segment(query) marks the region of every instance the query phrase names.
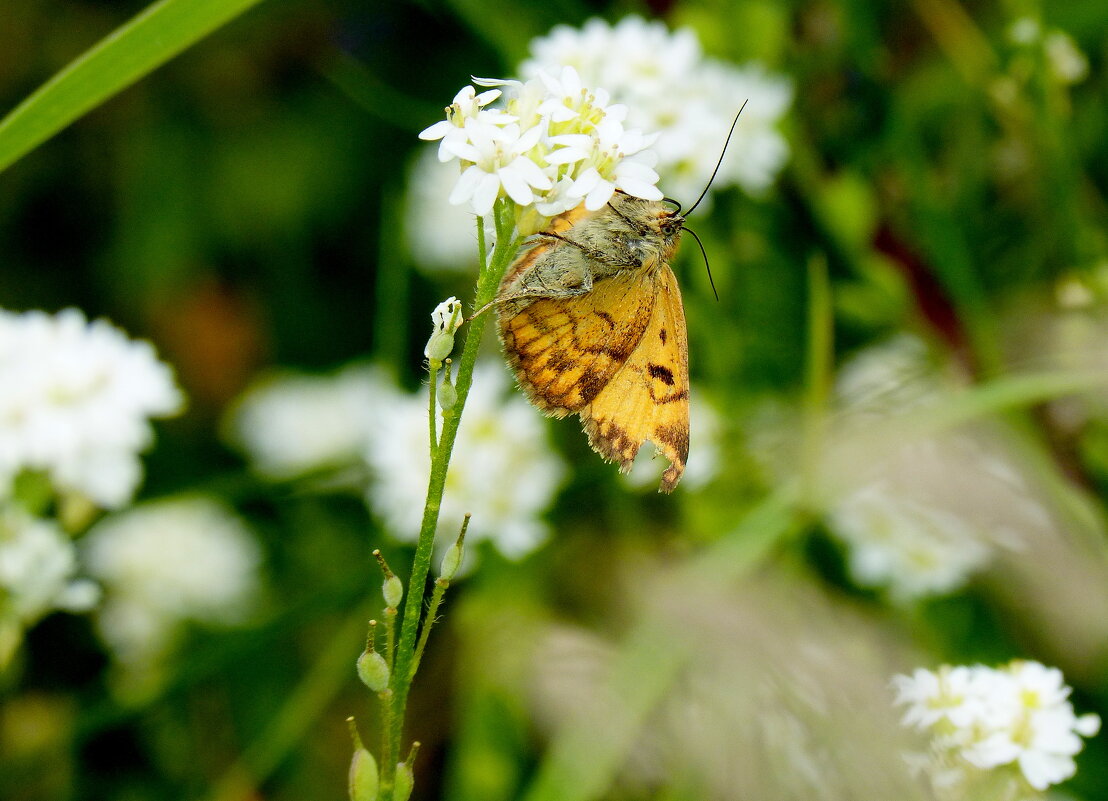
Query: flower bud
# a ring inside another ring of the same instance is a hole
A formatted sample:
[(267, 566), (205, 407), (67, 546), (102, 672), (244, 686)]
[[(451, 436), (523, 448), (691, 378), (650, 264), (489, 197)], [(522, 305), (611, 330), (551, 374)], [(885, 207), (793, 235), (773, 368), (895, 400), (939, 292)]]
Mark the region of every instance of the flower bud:
[(437, 398), (438, 404), (443, 412), (448, 411), (453, 408), (457, 401), (457, 392), (454, 386), (447, 380), (446, 379), (438, 389)]
[(458, 538), (447, 550), (440, 565), (440, 579), (447, 582), (451, 581), (460, 566), (464, 553), (464, 539), (472, 514), (466, 513), (464, 517)]
[(460, 565), (463, 555), (463, 549), (459, 542), (451, 545), (445, 553), (441, 563), (440, 572), (440, 578), (448, 581), (452, 580)]
[(443, 359), (449, 356), (453, 349), (454, 345), (454, 336), (452, 332), (440, 330), (432, 334), (425, 347), (424, 354), (430, 362), (437, 362), (441, 363)]
[(433, 333), (425, 348), (424, 354), (432, 364), (439, 363), (448, 356), (453, 349), (454, 343), (454, 334), (463, 322), (462, 313), (462, 303), (455, 297), (451, 297), (438, 305), (431, 315), (433, 326)]
[(408, 801), (414, 786), (414, 776), (412, 767), (421, 744), (417, 741), (413, 743), (407, 759), (397, 764), (393, 792), (393, 801)]
[(386, 661), (380, 654), (374, 651), (366, 650), (359, 657), (356, 664), (357, 673), (361, 681), (373, 692), (382, 692), (387, 688), (390, 676), (390, 671)]
[(387, 606), (391, 608), (397, 608), (403, 598), (404, 588), (403, 583), (399, 577), (395, 575), (391, 575), (384, 581), (382, 590), (384, 599)]
[(393, 801), (408, 801), (414, 787), (414, 775), (410, 766), (404, 762), (397, 763), (393, 792)]
[(348, 775), (348, 785), (350, 801), (376, 801), (379, 785), (378, 770), (376, 762), (372, 755), (363, 745), (357, 731), (353, 718), (348, 718), (348, 723), (350, 727), (354, 743), (354, 753)]

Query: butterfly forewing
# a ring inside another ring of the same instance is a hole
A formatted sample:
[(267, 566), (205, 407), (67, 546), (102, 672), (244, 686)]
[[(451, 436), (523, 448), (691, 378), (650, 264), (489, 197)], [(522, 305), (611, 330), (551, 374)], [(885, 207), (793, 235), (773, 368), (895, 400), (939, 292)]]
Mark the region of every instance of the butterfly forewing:
[(558, 417), (579, 411), (590, 402), (607, 386), (639, 344), (653, 312), (654, 300), (637, 276), (619, 275), (597, 283), (589, 293), (569, 298), (539, 298), (514, 315), (505, 315), (500, 322), (501, 337), (509, 363), (515, 371), (520, 386), (536, 406)]

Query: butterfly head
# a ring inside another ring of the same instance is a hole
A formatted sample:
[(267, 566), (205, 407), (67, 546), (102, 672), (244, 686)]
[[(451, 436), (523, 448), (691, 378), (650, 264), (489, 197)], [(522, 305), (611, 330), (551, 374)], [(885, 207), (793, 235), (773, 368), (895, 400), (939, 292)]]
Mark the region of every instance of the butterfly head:
[(608, 205), (616, 216), (622, 220), (625, 240), (629, 249), (645, 264), (652, 263), (669, 262), (677, 248), (685, 220), (679, 213), (680, 205), (671, 200), (655, 201), (644, 200), (618, 191)]
[(684, 229), (685, 219), (680, 213), (680, 204), (667, 198), (660, 202), (650, 203), (652, 213), (646, 217), (652, 234), (657, 240), (664, 255), (664, 261), (670, 261), (679, 243), (681, 234)]

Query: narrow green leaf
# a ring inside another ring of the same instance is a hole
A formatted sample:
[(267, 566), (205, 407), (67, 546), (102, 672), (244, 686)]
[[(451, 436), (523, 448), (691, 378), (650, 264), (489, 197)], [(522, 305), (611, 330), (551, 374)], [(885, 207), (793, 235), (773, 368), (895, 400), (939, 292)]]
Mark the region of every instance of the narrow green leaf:
[(161, 0), (148, 7), (64, 68), (0, 121), (0, 172), (38, 145), (99, 104), (130, 85), (209, 33), (257, 4), (261, 0)]

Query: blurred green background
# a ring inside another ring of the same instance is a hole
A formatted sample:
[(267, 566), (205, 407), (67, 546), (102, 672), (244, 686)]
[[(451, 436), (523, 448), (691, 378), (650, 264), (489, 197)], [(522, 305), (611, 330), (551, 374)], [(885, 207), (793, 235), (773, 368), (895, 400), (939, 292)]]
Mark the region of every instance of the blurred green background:
[[(190, 398), (187, 414), (159, 424), (157, 445), (146, 458), (145, 498), (200, 488), (230, 501), (262, 538), (269, 588), (263, 614), (243, 629), (191, 632), (157, 693), (128, 703), (109, 692), (108, 657), (85, 617), (55, 614), (35, 626), (0, 687), (0, 796), (13, 799), (343, 798), (350, 751), (345, 718), (354, 713), (372, 733), (375, 713), (352, 671), (367, 617), (378, 613), (375, 546), (406, 571), (410, 550), (387, 537), (357, 497), (259, 480), (217, 436), (221, 414), (261, 370), (274, 365), (322, 371), (364, 356), (388, 367), (409, 391), (420, 386), (428, 312), (446, 295), (471, 296), (473, 275), (418, 269), (405, 243), (405, 196), (418, 138), (471, 75), (512, 76), (532, 39), (554, 26), (637, 13), (695, 29), (708, 55), (738, 63), (755, 60), (795, 81), (794, 103), (783, 124), (791, 156), (777, 183), (762, 198), (721, 190), (709, 215), (697, 220), (721, 299), (714, 301), (698, 251), (687, 242), (675, 266), (684, 291), (693, 378), (722, 418), (720, 471), (704, 489), (666, 497), (629, 491), (587, 448), (574, 423), (548, 428), (571, 473), (548, 517), (555, 535), (547, 545), (516, 563), (485, 547), (478, 569), (454, 590), (414, 689), (409, 733), (422, 742), (415, 797), (490, 801), (520, 797), (543, 760), (552, 731), (505, 653), (528, 648), (553, 621), (620, 643), (639, 612), (625, 594), (665, 596), (635, 571), (681, 563), (751, 526), (742, 517), (800, 471), (799, 461), (774, 471), (755, 454), (761, 413), (820, 401), (828, 387), (812, 385), (813, 265), (827, 269), (835, 363), (900, 331), (919, 335), (971, 386), (1027, 368), (1066, 366), (1038, 327), (1068, 312), (1062, 289), (1080, 287), (1089, 346), (1108, 343), (1098, 310), (1108, 290), (1108, 6), (1101, 2), (795, 2), (691, 0), (645, 4), (587, 2), (303, 2), (267, 0), (105, 103), (0, 173), (0, 302), (6, 310), (80, 308), (154, 342)], [(1108, 714), (1103, 622), (1079, 619), (1065, 636), (1043, 632), (1066, 615), (1098, 617), (1108, 588), (1054, 617), (1026, 610), (1050, 597), (1049, 581), (1033, 583), (1045, 596), (1006, 591), (1003, 571), (946, 597), (902, 606), (854, 583), (814, 504), (800, 503), (763, 551), (713, 554), (769, 570), (848, 605), (882, 641), (949, 662), (997, 662), (1020, 655), (1063, 667), (1081, 710)], [(5, 0), (0, 23), (0, 113), (12, 108), (65, 65), (144, 7), (142, 2)], [(1037, 404), (1003, 410), (1037, 476), (1083, 507), (1093, 543), (1074, 563), (1103, 559), (1104, 492), (1108, 489), (1108, 421), (1094, 398), (1075, 427), (1047, 415)], [(1066, 33), (1087, 60), (1086, 77), (1060, 80), (1042, 51), (1012, 43), (1007, 30), (1025, 15)], [(1108, 747), (1094, 740), (1071, 787), (1076, 798), (1108, 798)], [(697, 798), (665, 780), (606, 784), (596, 798)], [(889, 658), (889, 673), (913, 666)]]

